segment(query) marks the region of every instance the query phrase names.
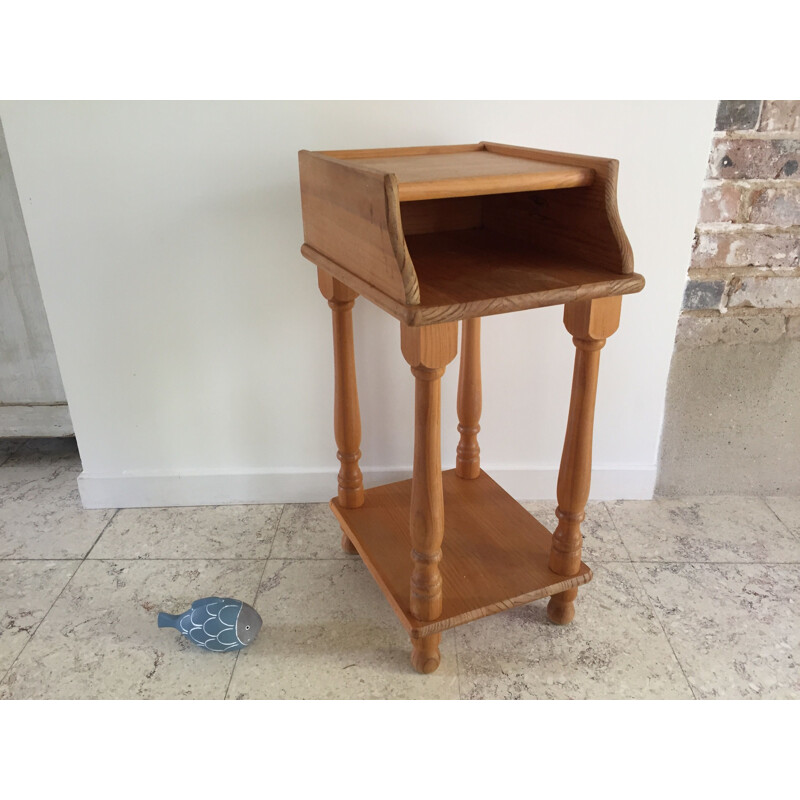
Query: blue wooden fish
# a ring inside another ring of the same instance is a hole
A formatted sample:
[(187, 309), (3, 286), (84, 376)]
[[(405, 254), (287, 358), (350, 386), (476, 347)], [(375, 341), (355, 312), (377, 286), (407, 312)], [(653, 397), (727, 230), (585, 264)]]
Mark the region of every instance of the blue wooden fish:
[(241, 649), (251, 643), (258, 633), (262, 625), (262, 621), (258, 613), (250, 605), (234, 599), (215, 597), (208, 597), (195, 601), (189, 610), (182, 614), (174, 615), (160, 612), (158, 616), (158, 628), (174, 627), (195, 644), (208, 650), (219, 652)]

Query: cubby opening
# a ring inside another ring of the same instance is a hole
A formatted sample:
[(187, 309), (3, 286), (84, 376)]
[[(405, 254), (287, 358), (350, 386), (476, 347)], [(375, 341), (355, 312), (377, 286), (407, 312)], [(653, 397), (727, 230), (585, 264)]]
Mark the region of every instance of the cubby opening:
[(618, 278), (624, 270), (619, 245), (607, 216), (604, 200), (594, 185), (573, 188), (406, 201), (400, 203), (403, 232), (420, 287), (421, 306), (435, 306), (522, 295), (600, 283)]

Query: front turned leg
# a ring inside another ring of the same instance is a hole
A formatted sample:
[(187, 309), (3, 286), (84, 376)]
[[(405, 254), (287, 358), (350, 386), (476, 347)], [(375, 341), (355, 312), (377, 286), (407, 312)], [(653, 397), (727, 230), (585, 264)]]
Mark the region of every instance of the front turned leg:
[[(357, 508), (363, 505), (364, 498), (362, 474), (359, 466), (361, 431), (360, 413), (356, 380), (353, 337), (352, 310), (357, 293), (320, 269), (317, 274), (320, 291), (327, 300), (332, 312), (334, 363), (334, 433), (337, 446), (337, 456), (341, 464), (338, 476), (338, 503), (345, 508)], [(357, 550), (343, 532), (341, 543), (342, 549), (349, 554), (357, 554)]]
[[(442, 582), (439, 566), (444, 529), (444, 511), (441, 468), (440, 435), (440, 380), (448, 363), (455, 357), (457, 350), (457, 323), (442, 323), (423, 327), (411, 327), (401, 324), (401, 348), (415, 378), (415, 423), (414, 458), (411, 497), (410, 521), (412, 572), (410, 582), (410, 611), (419, 621), (436, 620), (442, 613)], [(438, 666), (440, 658), (438, 647), (441, 634), (435, 634), (421, 638), (412, 638), (412, 664), (417, 671), (426, 673), (434, 671)]]
[[(585, 515), (585, 506), (589, 496), (591, 475), (593, 423), (600, 352), (607, 338), (615, 332), (619, 324), (621, 297), (611, 297), (594, 300), (572, 302), (565, 305), (564, 324), (573, 339), (576, 349), (569, 414), (557, 485), (558, 506), (556, 512), (558, 523), (552, 542), (548, 568), (560, 575), (571, 577), (580, 572), (582, 541), (581, 523)], [(575, 616), (574, 602), (577, 596), (577, 587), (551, 596), (547, 609), (548, 619), (557, 624), (568, 624)]]

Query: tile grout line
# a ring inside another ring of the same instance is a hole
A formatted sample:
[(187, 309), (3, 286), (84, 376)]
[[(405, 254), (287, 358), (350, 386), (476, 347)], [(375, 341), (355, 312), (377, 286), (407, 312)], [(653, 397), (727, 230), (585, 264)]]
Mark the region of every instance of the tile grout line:
[[(52, 603), (35, 628), (0, 680), (0, 685), (5, 681), (16, 663), (29, 645), (55, 605), (64, 593), (77, 573), (83, 565), (87, 559), (89, 554), (117, 514), (120, 509), (115, 509), (113, 513), (105, 524), (92, 545), (89, 549)], [(31, 560), (53, 560), (74, 561), (79, 559), (28, 559)]]
[(800, 533), (796, 534), (782, 518), (775, 511), (768, 502), (766, 496), (758, 496), (766, 506), (781, 524), (789, 533), (792, 536), (797, 539), (800, 539)]
[(631, 564), (634, 563), (629, 549), (621, 533), (607, 502), (603, 500), (602, 504), (608, 516), (612, 523), (612, 525), (628, 556), (628, 560)]
[[(277, 535), (287, 504), (282, 504), (280, 514), (274, 530), (273, 537), (268, 554), (265, 560), (263, 569), (256, 587), (252, 605), (255, 607), (263, 580), (271, 555)], [(235, 672), (241, 652), (241, 649), (237, 651), (233, 666), (223, 698), (223, 700), (227, 700), (230, 688)]]
[(464, 699), (461, 686), (461, 670), (457, 637), (455, 628), (453, 630), (453, 635), (456, 663), (456, 669), (458, 693), (458, 699), (462, 700)]
[[(120, 509), (115, 509), (114, 512), (104, 526), (84, 557), (82, 563), (86, 561), (102, 536), (105, 532), (111, 523), (119, 513)], [(95, 560), (101, 560), (99, 559), (92, 559)]]
[(654, 603), (650, 595), (645, 586), (641, 576), (639, 573), (635, 562), (632, 563), (635, 573), (640, 582), (642, 589), (653, 614), (661, 629), (685, 680), (694, 700), (698, 699), (693, 687), (687, 676), (684, 666), (678, 657), (671, 640), (657, 611)]
[(652, 599), (637, 568), (637, 563), (664, 563), (662, 562), (636, 562), (633, 560), (627, 545), (624, 540), (615, 520), (605, 500), (603, 504), (622, 543), (630, 559), (630, 563), (639, 582), (643, 593), (650, 607), (654, 617), (658, 623), (690, 691), (694, 700), (698, 699), (685, 671), (684, 667), (676, 653), (674, 647), (656, 610)]

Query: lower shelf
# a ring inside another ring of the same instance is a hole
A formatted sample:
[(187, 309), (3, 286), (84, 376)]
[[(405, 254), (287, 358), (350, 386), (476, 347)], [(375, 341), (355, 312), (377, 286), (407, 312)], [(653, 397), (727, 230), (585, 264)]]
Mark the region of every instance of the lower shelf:
[(560, 576), (548, 569), (551, 533), (483, 471), (477, 479), (467, 480), (457, 477), (454, 469), (443, 472), (445, 527), (440, 566), (443, 583), (443, 612), (436, 621), (424, 622), (412, 617), (409, 606), (409, 590), (412, 567), (409, 522), (411, 479), (366, 490), (364, 505), (356, 509), (341, 508), (335, 497), (329, 505), (412, 638), (422, 637), (587, 583), (592, 577), (591, 570), (583, 562), (578, 575), (571, 577)]

